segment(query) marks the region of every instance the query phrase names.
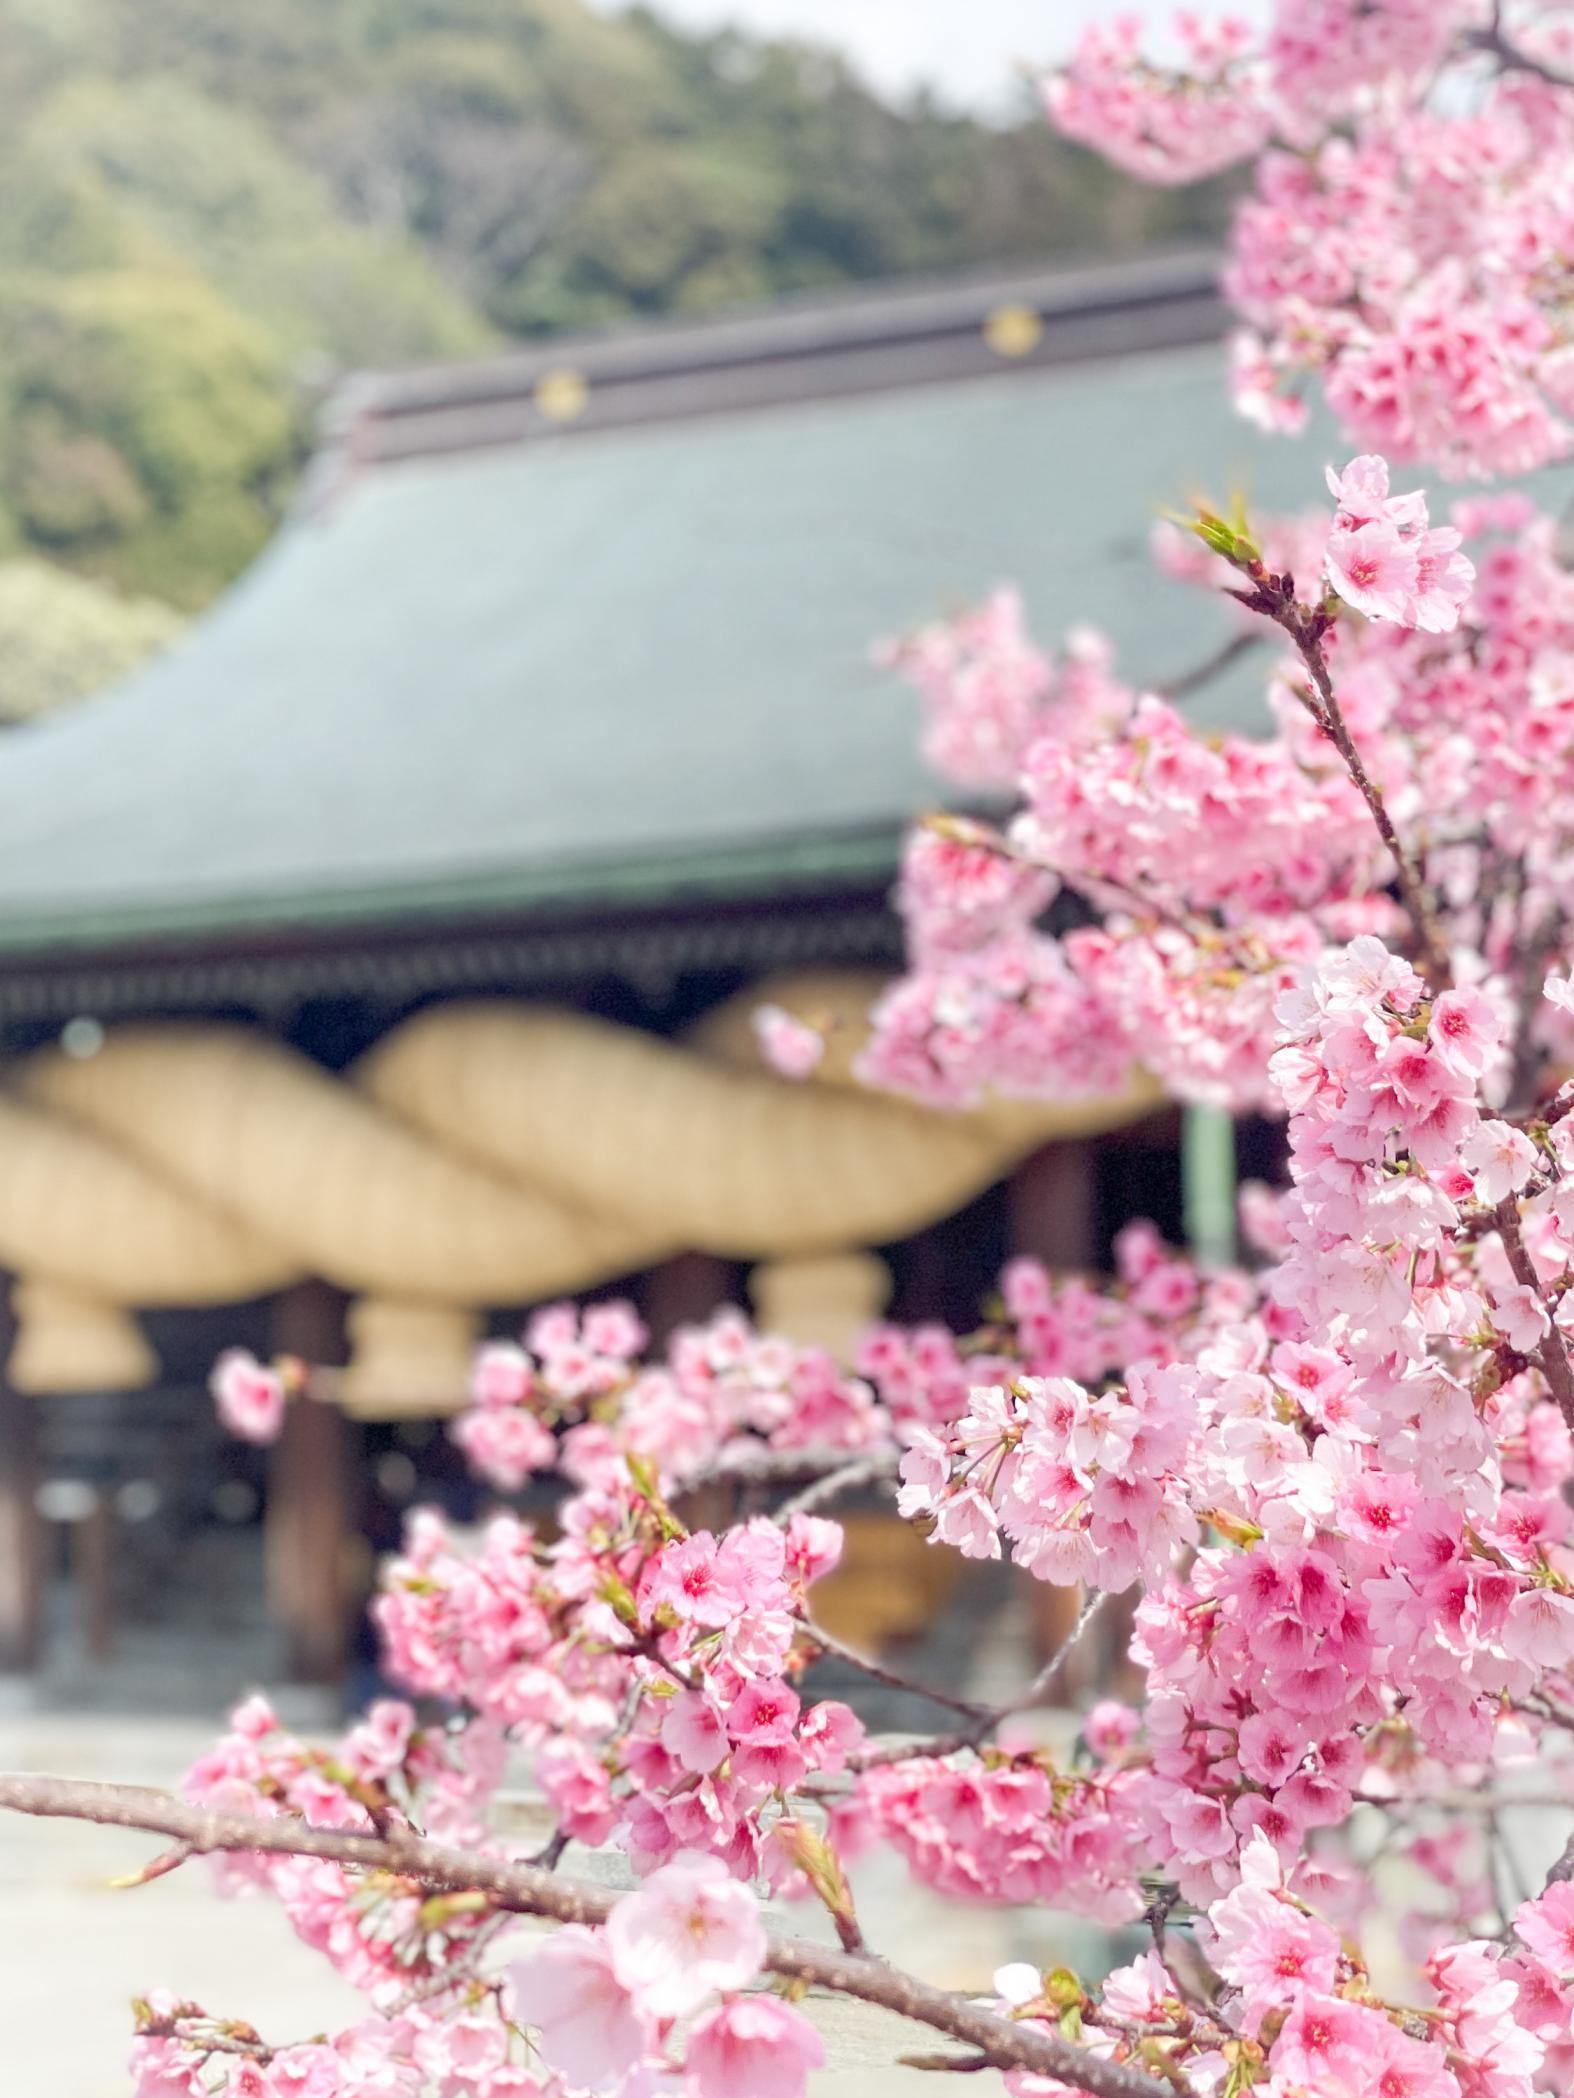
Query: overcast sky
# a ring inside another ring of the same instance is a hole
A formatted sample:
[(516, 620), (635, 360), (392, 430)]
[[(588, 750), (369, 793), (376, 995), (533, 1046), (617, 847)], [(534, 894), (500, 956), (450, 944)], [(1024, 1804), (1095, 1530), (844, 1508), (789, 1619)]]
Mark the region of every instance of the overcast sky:
[[(730, 22), (768, 34), (799, 34), (845, 49), (872, 85), (899, 96), (923, 82), (949, 102), (980, 108), (998, 107), (1009, 97), (1014, 68), (1025, 61), (1041, 66), (1065, 56), (1087, 21), (1135, 11), (1162, 23), (1174, 10), (1175, 0), (652, 0), (658, 11), (679, 22), (710, 29)], [(1230, 7), (1201, 0), (1198, 12), (1261, 13), (1267, 0), (1234, 0)], [(614, 11), (627, 0), (593, 0), (606, 11)]]

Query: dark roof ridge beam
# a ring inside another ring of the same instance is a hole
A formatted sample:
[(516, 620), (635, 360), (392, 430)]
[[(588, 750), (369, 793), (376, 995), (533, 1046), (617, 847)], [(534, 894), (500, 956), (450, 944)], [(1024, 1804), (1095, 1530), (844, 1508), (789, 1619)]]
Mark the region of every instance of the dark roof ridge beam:
[[(388, 374), (368, 373), (349, 378), (341, 391), (336, 419), (341, 426), (365, 419), (391, 421), (449, 406), (487, 406), (527, 395), (543, 374), (569, 365), (600, 385), (824, 357), (852, 349), (911, 346), (974, 334), (1000, 305), (1032, 304), (1050, 329), (1059, 321), (1177, 305), (1217, 296), (1217, 257), (1187, 252), (1156, 282), (1153, 272), (1125, 265), (1095, 271), (1023, 273), (904, 297), (890, 294), (723, 316), (708, 323), (621, 329), (562, 338), (504, 356)], [(898, 318), (902, 308), (919, 308), (909, 319)]]

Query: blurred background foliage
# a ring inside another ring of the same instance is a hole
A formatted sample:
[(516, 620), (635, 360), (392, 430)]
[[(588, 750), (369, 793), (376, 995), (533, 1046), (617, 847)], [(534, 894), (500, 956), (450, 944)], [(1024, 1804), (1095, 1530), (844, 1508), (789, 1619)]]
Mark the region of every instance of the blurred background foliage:
[[(1025, 102), (1020, 123), (991, 128), (920, 103), (898, 111), (869, 95), (833, 54), (803, 46), (677, 33), (643, 10), (610, 19), (566, 0), (0, 0), (0, 564), (0, 717), (16, 718), (72, 691), (72, 662), (94, 681), (127, 666), (238, 573), (266, 541), (303, 459), (313, 401), (344, 368), (477, 352), (505, 340), (887, 276), (1090, 250), (1106, 255), (1213, 230), (1224, 208), (1217, 188), (1175, 195), (1131, 185), (1053, 136)], [(19, 606), (79, 629), (18, 648)]]

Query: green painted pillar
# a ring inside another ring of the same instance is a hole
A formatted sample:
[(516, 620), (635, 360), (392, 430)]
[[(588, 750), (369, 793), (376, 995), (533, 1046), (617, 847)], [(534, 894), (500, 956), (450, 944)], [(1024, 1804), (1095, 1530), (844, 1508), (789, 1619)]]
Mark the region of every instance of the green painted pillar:
[(1189, 1248), (1202, 1266), (1226, 1266), (1237, 1258), (1237, 1169), (1234, 1120), (1226, 1110), (1210, 1106), (1189, 1105), (1183, 1111), (1182, 1140), (1182, 1178), (1185, 1231)]

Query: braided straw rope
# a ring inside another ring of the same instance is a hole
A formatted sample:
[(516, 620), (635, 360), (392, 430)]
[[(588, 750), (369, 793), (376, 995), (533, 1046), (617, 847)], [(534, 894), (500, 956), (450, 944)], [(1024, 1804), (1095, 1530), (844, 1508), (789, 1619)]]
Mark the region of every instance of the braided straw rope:
[[(260, 1032), (218, 1023), (138, 1024), (112, 1030), (98, 1053), (82, 1061), (50, 1049), (19, 1063), (0, 1102), (0, 1261), (18, 1274), (15, 1381), (33, 1391), (148, 1383), (156, 1368), (129, 1315), (131, 1307), (222, 1303), (268, 1293), (311, 1275), (356, 1294), (348, 1401), (372, 1406), (367, 1352), (410, 1357), (416, 1384), (451, 1380), (468, 1349), (480, 1306), (524, 1303), (583, 1289), (689, 1248), (736, 1260), (816, 1261), (902, 1238), (962, 1205), (1045, 1140), (1119, 1127), (1158, 1104), (1150, 1084), (1096, 1100), (994, 1105), (970, 1115), (939, 1115), (853, 1085), (849, 1066), (877, 980), (840, 973), (797, 976), (758, 987), (719, 1008), (679, 1043), (561, 1009), (500, 1000), (436, 1006), (397, 1026), (350, 1072), (334, 1076)], [(793, 1086), (762, 1067), (747, 1016), (763, 998), (836, 1022), (826, 1068), (811, 1082)]]

